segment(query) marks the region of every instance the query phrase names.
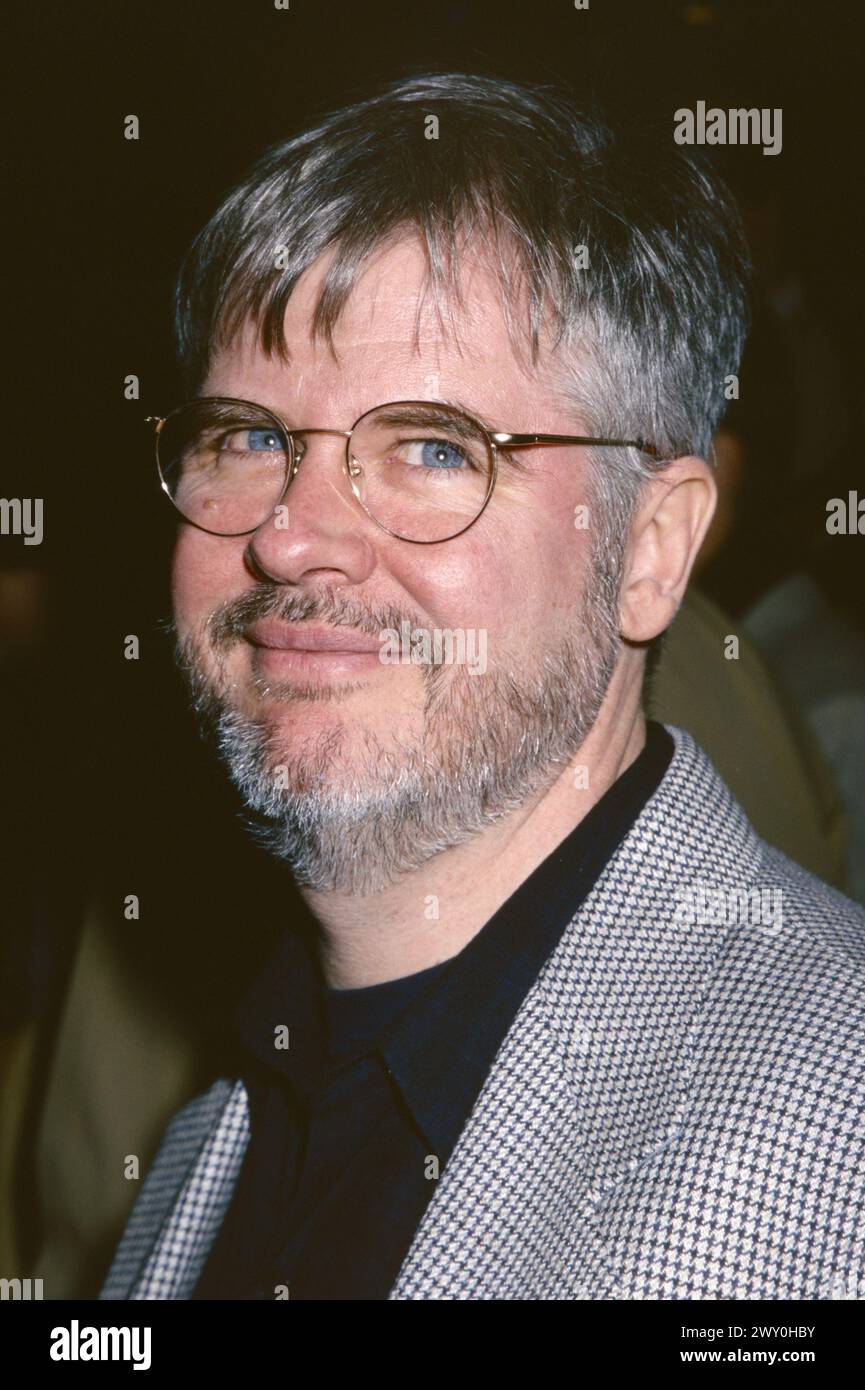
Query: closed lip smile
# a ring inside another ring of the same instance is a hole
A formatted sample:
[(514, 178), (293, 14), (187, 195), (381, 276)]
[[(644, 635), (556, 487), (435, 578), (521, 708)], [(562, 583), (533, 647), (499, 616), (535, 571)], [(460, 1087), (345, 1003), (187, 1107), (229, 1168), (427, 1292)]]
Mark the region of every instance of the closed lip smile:
[(363, 673), (371, 676), (374, 671), (381, 671), (381, 643), (369, 636), (348, 628), (338, 628), (301, 623), (294, 624), (271, 619), (254, 623), (247, 629), (246, 638), (252, 649), (253, 669), (263, 678), (290, 681), (296, 678), (318, 680), (355, 679)]
[(251, 625), (247, 632), (247, 639), (253, 646), (273, 651), (357, 655), (362, 654), (378, 656), (382, 644), (371, 637), (346, 628), (318, 627), (307, 624), (293, 624), (272, 620), (265, 620)]

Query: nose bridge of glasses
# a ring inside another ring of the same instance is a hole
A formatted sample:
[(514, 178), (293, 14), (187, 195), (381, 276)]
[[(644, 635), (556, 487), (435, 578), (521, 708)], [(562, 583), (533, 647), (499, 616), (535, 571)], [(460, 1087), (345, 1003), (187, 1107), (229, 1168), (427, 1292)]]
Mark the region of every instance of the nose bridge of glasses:
[(307, 428), (294, 428), (287, 432), (294, 436), (314, 434), (331, 434), (346, 438), (350, 437), (352, 431), (317, 427), (311, 427)]
[(292, 429), (286, 431), (291, 440), (294, 457), (294, 472), (307, 450), (305, 437), (311, 435), (333, 435), (347, 440), (351, 437), (352, 431), (317, 427)]
[[(320, 435), (325, 436), (330, 435), (347, 442), (353, 434), (353, 430), (346, 430), (317, 427), (286, 430), (290, 440), (292, 459), (286, 481), (286, 487), (290, 487), (297, 477), (300, 466), (307, 454), (307, 447), (306, 436)], [(348, 466), (350, 480), (356, 471), (343, 452), (341, 461), (342, 469)]]

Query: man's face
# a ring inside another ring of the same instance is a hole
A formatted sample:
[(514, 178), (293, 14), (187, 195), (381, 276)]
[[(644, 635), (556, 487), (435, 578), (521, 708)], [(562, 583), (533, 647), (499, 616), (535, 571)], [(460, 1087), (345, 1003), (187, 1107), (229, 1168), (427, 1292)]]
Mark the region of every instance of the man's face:
[[(268, 819), (270, 847), (291, 862), (300, 881), (323, 888), (370, 892), (449, 845), (459, 842), (552, 781), (576, 751), (595, 719), (617, 652), (616, 615), (596, 590), (591, 563), (591, 530), (575, 527), (576, 507), (589, 503), (587, 458), (579, 447), (534, 448), (500, 456), (496, 489), (483, 515), (467, 532), (442, 544), (416, 545), (390, 536), (366, 515), (352, 494), (345, 468), (345, 439), (310, 434), (297, 475), (285, 496), (288, 517), (268, 518), (252, 536), (218, 537), (182, 524), (175, 553), (173, 585), (177, 642), (201, 712), (217, 727), (224, 758), (250, 806)], [(442, 327), (431, 302), (422, 300), (424, 263), (419, 244), (407, 239), (374, 260), (360, 278), (335, 329), (336, 358), (309, 334), (324, 261), (308, 270), (289, 301), (284, 322), (291, 363), (265, 357), (249, 329), (213, 362), (200, 394), (239, 397), (267, 406), (292, 427), (347, 429), (371, 407), (394, 400), (449, 399), (497, 428), (517, 432), (579, 433), (542, 359), (536, 372), (513, 355), (496, 286), (479, 265), (463, 265), (464, 312)], [(382, 662), (381, 632), (402, 619), (415, 630), (463, 630), (475, 666)], [(320, 634), (360, 638), (368, 651), (320, 652), (285, 647)], [(360, 851), (348, 862), (346, 834)]]

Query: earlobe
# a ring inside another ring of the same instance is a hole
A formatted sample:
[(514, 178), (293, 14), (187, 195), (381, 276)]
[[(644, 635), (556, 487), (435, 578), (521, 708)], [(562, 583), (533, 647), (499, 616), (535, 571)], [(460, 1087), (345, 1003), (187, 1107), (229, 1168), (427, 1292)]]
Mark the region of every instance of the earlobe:
[(621, 593), (620, 615), (622, 636), (625, 640), (639, 643), (651, 640), (670, 627), (682, 600), (694, 562), (714, 513), (717, 491), (712, 471), (704, 460), (689, 456), (675, 460), (647, 484), (632, 525)]
[(661, 587), (655, 579), (644, 579), (630, 586), (623, 598), (621, 609), (621, 635), (626, 641), (637, 643), (650, 641), (668, 628), (677, 614), (681, 601), (680, 596)]

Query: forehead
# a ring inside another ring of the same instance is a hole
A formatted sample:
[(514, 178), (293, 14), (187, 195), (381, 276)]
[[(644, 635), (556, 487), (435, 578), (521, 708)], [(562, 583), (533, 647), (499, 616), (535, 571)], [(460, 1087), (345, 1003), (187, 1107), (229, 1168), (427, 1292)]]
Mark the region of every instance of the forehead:
[[(333, 330), (333, 354), (324, 337), (313, 338), (313, 319), (333, 251), (321, 256), (300, 278), (285, 308), (284, 323), (286, 358), (265, 355), (251, 319), (233, 341), (215, 355), (203, 387), (204, 394), (244, 394), (244, 381), (278, 402), (289, 388), (318, 383), (363, 396), (365, 405), (415, 394), (425, 397), (450, 394), (463, 385), (479, 406), (506, 408), (516, 390), (531, 399), (541, 393), (548, 404), (560, 400), (555, 385), (558, 364), (544, 347), (534, 364), (518, 335), (516, 348), (508, 331), (499, 278), (483, 258), (466, 253), (458, 263), (460, 298), (442, 293), (437, 299), (430, 284), (426, 251), (418, 238), (407, 236), (378, 250), (362, 265)], [(526, 309), (515, 296), (511, 312), (517, 335), (527, 333)]]

